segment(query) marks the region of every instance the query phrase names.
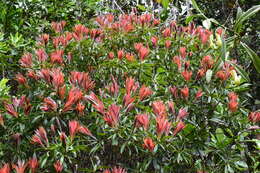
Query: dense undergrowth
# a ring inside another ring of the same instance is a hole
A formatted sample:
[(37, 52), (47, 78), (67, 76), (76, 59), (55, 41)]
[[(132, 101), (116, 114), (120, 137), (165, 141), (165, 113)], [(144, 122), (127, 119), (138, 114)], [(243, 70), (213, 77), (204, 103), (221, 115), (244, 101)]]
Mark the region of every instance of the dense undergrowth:
[[(132, 13), (118, 16), (110, 14), (99, 16), (88, 25), (78, 24), (71, 28), (66, 26), (66, 21), (56, 22), (51, 23), (52, 32), (42, 34), (37, 37), (36, 45), (28, 49), (19, 60), (21, 71), (15, 75), (15, 79), (19, 84), (15, 96), (9, 97), (7, 93), (2, 96), (2, 104), (0, 120), (1, 128), (0, 159), (3, 166), (0, 172), (8, 172), (13, 169), (20, 173), (27, 171), (36, 172), (109, 172), (117, 173), (130, 172), (240, 172), (247, 171), (256, 172), (259, 166), (259, 141), (256, 139), (260, 114), (247, 109), (249, 98), (249, 86), (247, 78), (236, 58), (229, 55), (227, 49), (227, 36), (224, 29), (209, 30), (191, 23), (185, 26), (181, 25), (174, 21), (166, 24), (150, 14), (137, 15)], [(1, 86), (5, 85), (3, 80)]]

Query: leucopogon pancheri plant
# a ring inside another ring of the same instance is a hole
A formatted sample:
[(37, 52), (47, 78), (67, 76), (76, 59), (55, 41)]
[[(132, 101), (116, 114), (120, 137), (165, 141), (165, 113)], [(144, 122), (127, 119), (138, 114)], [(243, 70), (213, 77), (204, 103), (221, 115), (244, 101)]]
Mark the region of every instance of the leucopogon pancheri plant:
[(14, 77), (19, 84), (17, 94), (9, 99), (5, 99), (2, 104), (0, 117), (1, 149), (0, 155), (2, 167), (0, 173), (8, 173), (13, 170), (18, 173), (31, 172), (94, 172), (115, 173), (138, 172), (242, 172), (249, 169), (254, 172), (257, 168), (257, 150), (259, 146), (257, 139), (258, 124), (260, 120), (260, 115), (259, 111), (251, 112), (246, 108), (248, 104), (248, 90), (249, 86), (245, 77), (241, 72), (242, 68), (235, 56), (229, 58), (225, 42), (227, 35), (223, 29), (209, 30), (191, 23), (187, 26), (183, 26), (174, 21), (166, 24), (150, 14), (137, 15), (132, 13), (118, 16), (111, 14), (97, 17), (89, 27), (79, 23), (70, 31), (66, 31), (66, 21), (52, 22), (51, 26), (54, 32), (41, 34), (37, 39), (37, 44), (22, 56), (19, 62), (23, 70)]

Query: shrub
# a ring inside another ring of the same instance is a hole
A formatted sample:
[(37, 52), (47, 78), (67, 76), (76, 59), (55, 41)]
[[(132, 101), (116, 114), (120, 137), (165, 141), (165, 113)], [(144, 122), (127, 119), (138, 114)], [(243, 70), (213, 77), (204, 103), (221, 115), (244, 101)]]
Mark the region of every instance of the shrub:
[[(239, 64), (226, 53), (225, 31), (219, 27), (216, 31), (205, 29), (192, 23), (188, 26), (179, 25), (173, 21), (168, 24), (160, 23), (160, 20), (149, 14), (138, 16), (134, 14), (116, 16), (110, 15), (100, 16), (88, 27), (78, 23), (71, 31), (66, 31), (66, 21), (52, 23), (53, 33), (43, 34), (38, 37), (34, 52), (25, 53), (19, 61), (24, 71), (14, 76), (19, 84), (19, 90), (17, 96), (3, 102), (3, 122), (0, 130), (1, 136), (1, 163), (12, 163), (14, 169), (24, 168), (33, 171), (47, 172), (56, 170), (56, 172), (93, 172), (100, 171), (117, 173), (127, 171), (136, 172), (240, 172), (249, 169), (253, 171), (257, 169), (257, 146), (256, 131), (259, 127), (249, 125), (259, 122), (259, 113), (255, 112), (250, 114), (248, 120), (247, 99), (248, 84)], [(2, 169), (8, 169), (9, 165), (5, 164)]]

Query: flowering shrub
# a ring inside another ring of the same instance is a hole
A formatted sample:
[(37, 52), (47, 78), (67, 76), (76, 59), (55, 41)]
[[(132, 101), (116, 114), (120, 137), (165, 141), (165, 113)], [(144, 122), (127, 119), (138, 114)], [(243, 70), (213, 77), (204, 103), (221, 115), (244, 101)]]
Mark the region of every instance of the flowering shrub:
[(37, 39), (38, 43), (32, 51), (24, 54), (19, 61), (24, 71), (14, 76), (19, 84), (19, 90), (16, 97), (4, 100), (1, 116), (1, 151), (0, 155), (2, 166), (0, 172), (8, 172), (12, 169), (20, 173), (30, 170), (32, 172), (110, 172), (114, 173), (133, 172), (149, 172), (153, 171), (170, 172), (238, 172), (250, 169), (254, 171), (258, 168), (257, 155), (259, 144), (255, 136), (258, 129), (259, 112), (250, 112), (246, 109), (248, 84), (244, 73), (240, 73), (242, 68), (235, 58), (230, 58), (226, 50), (225, 31), (219, 28), (215, 31), (191, 24), (187, 26), (179, 25), (174, 21), (169, 24), (161, 24), (160, 20), (149, 14), (138, 16), (134, 14), (122, 15), (118, 17), (109, 14), (104, 16), (98, 16), (91, 26), (77, 25), (70, 31), (65, 31), (66, 21), (52, 23), (53, 33), (40, 35)]

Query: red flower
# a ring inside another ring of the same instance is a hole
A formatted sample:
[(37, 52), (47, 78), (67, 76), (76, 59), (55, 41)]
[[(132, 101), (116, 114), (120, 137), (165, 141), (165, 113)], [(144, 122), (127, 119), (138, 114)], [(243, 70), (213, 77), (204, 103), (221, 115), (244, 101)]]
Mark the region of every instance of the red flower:
[(32, 54), (28, 53), (27, 53), (23, 55), (19, 61), (19, 62), (21, 65), (21, 66), (29, 68), (32, 66)]
[(169, 112), (170, 112), (174, 114), (175, 113), (175, 109), (174, 106), (175, 108), (174, 104), (175, 106), (174, 102), (170, 101), (168, 102)]
[(228, 95), (229, 100), (234, 100), (235, 102), (238, 98), (237, 94), (233, 92), (230, 92)]
[(80, 123), (78, 121), (74, 120), (70, 121), (69, 122), (69, 129), (71, 140), (73, 140), (76, 134), (77, 133), (79, 132), (86, 135), (92, 136), (91, 132), (90, 131), (87, 127), (80, 125)]
[(13, 169), (17, 170), (16, 171), (16, 173), (25, 173), (26, 168), (28, 164), (29, 163), (26, 163), (23, 161), (18, 160), (18, 164), (17, 165), (13, 164), (12, 165)]
[(80, 24), (76, 24), (78, 25), (75, 25), (73, 29), (74, 33), (73, 34), (74, 38), (78, 41), (82, 40), (84, 38), (84, 34), (87, 34), (89, 32), (88, 27), (87, 29), (84, 25)]
[(98, 98), (95, 94), (96, 93), (91, 92), (91, 94), (87, 96), (86, 95), (86, 99), (92, 102), (92, 106), (99, 112), (104, 115), (105, 113), (105, 108), (103, 102), (100, 100)]
[(43, 79), (47, 82), (50, 83), (51, 81), (51, 77), (50, 73), (51, 73), (49, 69), (41, 69), (39, 72), (38, 76), (42, 79)]
[(169, 88), (171, 93), (172, 93), (172, 94), (174, 98), (178, 98), (178, 88), (175, 86)]
[(95, 84), (92, 80), (88, 73), (82, 72), (73, 71), (72, 73), (71, 71), (70, 81), (73, 85), (78, 86), (83, 88), (87, 91), (94, 88)]
[(31, 143), (34, 144), (38, 144), (42, 146), (43, 148), (44, 146), (44, 145), (41, 139), (38, 135), (34, 135), (31, 140)]
[(209, 173), (207, 171), (199, 170), (198, 169), (197, 173)]
[(205, 72), (207, 72), (203, 69), (199, 69), (197, 73), (196, 79), (199, 79), (203, 77), (204, 75), (205, 77)]
[(69, 92), (69, 94), (67, 98), (67, 100), (64, 106), (63, 111), (64, 112), (68, 111), (72, 109), (72, 105), (81, 100), (83, 95), (80, 89), (76, 88), (72, 88)]
[(158, 37), (154, 36), (152, 38), (151, 36), (151, 41), (154, 47), (158, 46), (157, 45), (158, 39)]
[(9, 104), (5, 102), (4, 103), (4, 107), (8, 114), (12, 115), (13, 117), (18, 118), (18, 113), (15, 108), (13, 104)]
[(230, 111), (232, 112), (236, 112), (238, 107), (238, 102), (234, 101), (231, 100), (231, 102), (230, 100), (228, 106)]
[(2, 115), (0, 113), (0, 125), (3, 126), (4, 126), (4, 119)]
[(32, 70), (28, 70), (26, 74), (26, 76), (32, 79), (37, 80), (38, 78), (38, 77), (34, 71)]
[(47, 60), (48, 56), (44, 49), (37, 49), (35, 52), (35, 53), (37, 57), (40, 62), (43, 62)]
[(121, 60), (124, 56), (124, 50), (119, 50), (117, 53), (118, 59), (120, 59)]
[(58, 107), (57, 103), (52, 99), (49, 97), (48, 98), (44, 98), (44, 102), (43, 100), (44, 103), (42, 107), (41, 106), (41, 110), (46, 111), (56, 111)]
[(135, 127), (137, 127), (138, 128), (139, 127), (143, 127), (146, 131), (148, 129), (149, 125), (149, 118), (147, 114), (138, 114), (137, 116), (136, 114), (135, 121)]
[(73, 38), (73, 34), (70, 32), (66, 32), (65, 40), (68, 42)]
[(130, 53), (126, 53), (126, 59), (131, 62), (133, 62), (135, 60), (134, 55)]
[(44, 143), (47, 144), (48, 144), (48, 141), (47, 134), (44, 128), (42, 126), (38, 128), (35, 132), (35, 134), (32, 138), (32, 142), (33, 144), (37, 143), (44, 147)]
[(61, 32), (66, 24), (66, 21), (63, 21), (59, 22), (52, 22), (51, 24), (52, 28), (54, 31), (59, 33), (60, 32)]
[(63, 168), (63, 166), (61, 162), (60, 161), (56, 161), (54, 164), (54, 167), (56, 171), (56, 173), (58, 173), (62, 172)]
[(156, 116), (165, 116), (163, 117), (167, 116), (166, 109), (166, 108), (163, 102), (161, 101), (156, 101), (152, 103), (152, 105), (153, 111)]
[(196, 98), (196, 100), (200, 98), (201, 96), (202, 98), (203, 92), (201, 89), (199, 89), (196, 94), (195, 100)]
[(90, 136), (92, 136), (92, 134), (88, 128), (82, 125), (81, 125), (78, 127), (78, 131), (83, 134)]
[(110, 173), (112, 172), (108, 169), (106, 169), (102, 172), (105, 173)]
[(248, 117), (249, 121), (254, 122), (255, 123), (260, 122), (260, 112), (250, 112)]
[(214, 63), (214, 60), (210, 57), (212, 56), (206, 55), (208, 56), (204, 56), (201, 62), (202, 67), (205, 69), (209, 69), (213, 67)]
[(45, 45), (46, 44), (48, 43), (49, 39), (49, 34), (43, 34), (41, 35), (40, 35), (39, 39), (41, 43)]
[(78, 131), (79, 126), (80, 126), (78, 122), (79, 121), (73, 120), (71, 121), (69, 121), (69, 129), (71, 140), (73, 140), (75, 136)]
[(17, 74), (16, 74), (15, 78), (18, 82), (19, 84), (24, 85), (27, 83), (27, 79), (21, 74), (19, 73)]
[(160, 137), (164, 132), (166, 136), (167, 135), (168, 135), (169, 132), (171, 127), (171, 123), (169, 122), (168, 121), (164, 116), (157, 116), (156, 119), (156, 127), (157, 135)]
[(166, 40), (165, 42), (165, 46), (168, 50), (169, 49), (171, 45), (171, 41), (170, 40)]
[(134, 106), (134, 104), (133, 104), (135, 100), (136, 99), (132, 98), (130, 94), (126, 94), (123, 99), (123, 101), (124, 107), (128, 110), (126, 111), (130, 111)]
[(179, 72), (181, 69), (181, 61), (180, 57), (176, 56), (173, 57), (173, 62), (177, 65)]
[(134, 46), (135, 49), (138, 53), (141, 48), (142, 46), (143, 48), (143, 44), (141, 43), (135, 43)]
[(238, 108), (238, 101), (237, 103), (238, 96), (233, 92), (232, 92), (228, 94), (229, 100), (228, 106), (230, 111), (232, 112), (236, 112)]
[(144, 85), (142, 85), (142, 87), (140, 89), (139, 93), (140, 99), (141, 101), (145, 99), (151, 95), (152, 95), (153, 91), (152, 93), (152, 90)]
[(172, 21), (170, 24), (170, 28), (172, 29), (176, 29), (177, 26), (176, 21)]
[(60, 139), (62, 143), (66, 143), (66, 139), (67, 137), (65, 133), (63, 132), (61, 132), (60, 135)]
[(155, 144), (151, 138), (148, 137), (144, 139), (143, 142), (144, 142), (143, 146), (146, 150), (147, 149), (151, 152), (153, 152), (155, 147)]
[(114, 57), (114, 53), (113, 52), (109, 52), (108, 57), (109, 59), (113, 59)]
[(143, 46), (143, 48), (142, 46), (139, 50), (139, 56), (142, 62), (145, 58), (146, 57), (147, 57), (150, 51), (149, 49)]
[(192, 71), (190, 71), (190, 72), (186, 70), (182, 72), (182, 75), (186, 81), (189, 81), (190, 80), (192, 75)]
[(103, 118), (104, 118), (104, 119), (110, 127), (115, 127), (118, 123), (119, 119), (120, 107), (114, 104), (113, 104), (108, 108), (108, 112), (106, 112)]
[(4, 164), (4, 166), (0, 169), (0, 173), (10, 173), (10, 168), (9, 164)]
[(132, 93), (131, 92), (135, 87), (135, 80), (133, 78), (129, 77), (126, 79), (125, 87), (126, 89), (126, 93), (128, 94)]
[(81, 115), (85, 114), (84, 113), (85, 106), (80, 102), (76, 105), (76, 111)]
[(64, 50), (57, 50), (53, 52), (52, 52), (50, 56), (51, 58), (51, 63), (55, 63), (62, 64), (63, 62), (63, 57), (62, 59), (64, 52)]
[(66, 86), (62, 86), (64, 87), (60, 87), (58, 90), (58, 94), (61, 100), (62, 99), (63, 100), (65, 96), (66, 90)]
[(61, 70), (59, 69), (52, 69), (51, 73), (50, 74), (52, 78), (52, 83), (55, 88), (58, 88), (63, 86), (64, 84), (64, 76)]
[(115, 167), (112, 169), (112, 173), (127, 173), (126, 170), (120, 167)]
[(115, 80), (114, 76), (111, 76), (112, 80), (112, 84), (110, 85), (108, 89), (111, 94), (116, 95), (117, 95), (119, 91), (119, 87), (116, 80)]
[(154, 19), (153, 21), (153, 25), (156, 26), (160, 24), (160, 20), (158, 19)]
[(166, 37), (170, 37), (171, 35), (171, 29), (170, 28), (166, 28), (163, 32), (163, 36)]
[(203, 45), (204, 43), (204, 45), (207, 44), (208, 41), (211, 34), (212, 34), (209, 30), (205, 30), (201, 29), (200, 32), (200, 36), (199, 34), (200, 38), (201, 41)]
[(111, 23), (112, 23), (114, 19), (114, 15), (112, 14), (107, 14), (106, 17), (108, 22)]
[(223, 30), (223, 28), (217, 28), (216, 33), (220, 35), (221, 36), (222, 36)]
[(181, 121), (179, 122), (178, 123), (173, 133), (173, 137), (174, 136), (178, 133), (185, 128), (186, 125)]
[(38, 168), (39, 164), (37, 159), (35, 155), (34, 154), (33, 158), (30, 159), (28, 163), (29, 164), (29, 168), (30, 168), (32, 173), (35, 173), (37, 168)]
[(187, 100), (189, 96), (189, 89), (186, 85), (185, 87), (181, 89), (181, 93), (183, 98)]
[(97, 38), (102, 32), (101, 30), (97, 29), (94, 29), (90, 30), (90, 37), (93, 39)]
[(179, 52), (180, 52), (180, 56), (183, 58), (185, 58), (187, 55), (186, 51), (186, 47), (180, 47)]
[(177, 121), (181, 120), (187, 116), (188, 115), (188, 111), (187, 113), (186, 109), (181, 108), (180, 110), (179, 108), (179, 112), (177, 117)]

